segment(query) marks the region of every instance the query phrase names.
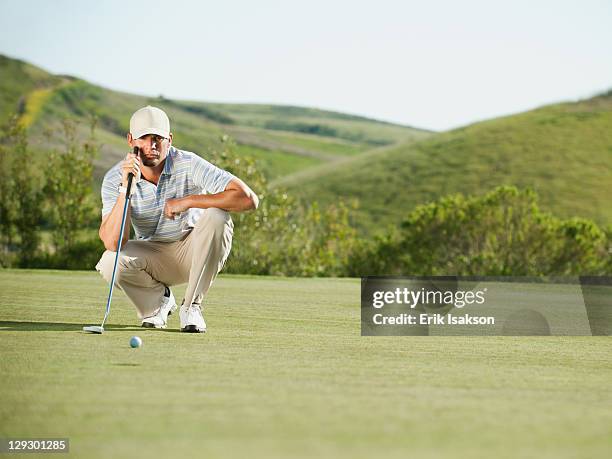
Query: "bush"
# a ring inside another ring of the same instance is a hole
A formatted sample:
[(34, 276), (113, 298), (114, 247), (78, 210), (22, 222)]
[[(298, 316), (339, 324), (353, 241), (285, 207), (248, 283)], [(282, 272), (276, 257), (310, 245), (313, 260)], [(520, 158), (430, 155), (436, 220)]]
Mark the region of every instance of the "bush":
[(225, 270), (231, 273), (265, 274), (295, 276), (344, 276), (347, 272), (348, 261), (352, 252), (356, 247), (356, 231), (349, 223), (349, 207), (342, 202), (321, 209), (315, 201), (307, 206), (300, 203), (281, 189), (269, 189), (265, 176), (261, 173), (252, 159), (236, 157), (232, 143), (225, 136), (222, 151), (212, 153), (214, 163), (241, 178), (257, 193), (260, 199), (259, 208), (253, 212), (233, 214), (235, 226), (233, 248)]
[(497, 276), (582, 275), (596, 275), (610, 273), (609, 237), (591, 221), (576, 218), (563, 221), (539, 210), (535, 193), (529, 190), (520, 191), (513, 187), (500, 187), (482, 197), (449, 196), (427, 205), (418, 206), (403, 222), (398, 235), (379, 242), (373, 251), (378, 260), (377, 274), (430, 275), (490, 275)]
[(338, 133), (336, 129), (325, 125), (318, 124), (298, 123), (294, 123), (278, 120), (271, 120), (266, 122), (264, 126), (266, 129), (296, 132), (331, 137), (337, 137)]
[(76, 242), (69, 246), (65, 246), (53, 253), (43, 253), (34, 258), (28, 265), (28, 267), (35, 268), (58, 269), (79, 270), (92, 270), (99, 260), (105, 249), (103, 244), (97, 236), (96, 237), (81, 241)]

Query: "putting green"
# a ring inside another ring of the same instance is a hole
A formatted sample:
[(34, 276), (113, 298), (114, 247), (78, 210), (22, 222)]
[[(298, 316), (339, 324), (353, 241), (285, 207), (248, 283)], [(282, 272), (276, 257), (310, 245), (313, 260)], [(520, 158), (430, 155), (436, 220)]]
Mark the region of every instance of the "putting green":
[[(123, 292), (116, 292), (107, 332), (100, 336), (81, 333), (82, 325), (97, 324), (102, 318), (108, 287), (95, 272), (76, 272), (0, 270), (0, 437), (70, 437), (71, 455), (90, 458), (127, 457), (351, 457), (608, 457), (612, 446), (612, 340), (608, 337), (360, 337), (358, 279), (295, 279), (222, 275), (212, 288), (205, 311), (209, 332), (204, 335), (178, 333), (178, 316), (171, 317), (168, 330), (143, 330)], [(128, 339), (136, 334), (143, 339), (143, 348), (131, 350)], [(179, 300), (185, 288), (176, 288), (175, 294)]]

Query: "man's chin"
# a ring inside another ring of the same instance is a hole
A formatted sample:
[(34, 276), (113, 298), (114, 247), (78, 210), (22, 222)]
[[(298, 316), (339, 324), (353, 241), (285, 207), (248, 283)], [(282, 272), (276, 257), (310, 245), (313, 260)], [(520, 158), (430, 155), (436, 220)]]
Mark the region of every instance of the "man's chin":
[(149, 158), (143, 158), (142, 161), (143, 165), (147, 166), (148, 167), (153, 167), (157, 166), (161, 162), (161, 158), (147, 159)]

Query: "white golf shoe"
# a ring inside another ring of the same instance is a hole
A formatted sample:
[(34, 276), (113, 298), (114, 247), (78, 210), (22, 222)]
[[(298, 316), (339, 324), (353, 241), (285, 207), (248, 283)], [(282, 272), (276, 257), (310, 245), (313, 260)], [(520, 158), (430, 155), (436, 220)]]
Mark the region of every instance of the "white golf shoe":
[(155, 315), (143, 319), (141, 326), (145, 328), (156, 328), (161, 329), (166, 328), (167, 324), (167, 319), (169, 315), (177, 309), (177, 305), (174, 297), (171, 291), (169, 297), (164, 296), (163, 298), (161, 307)]
[(181, 332), (196, 333), (202, 333), (206, 332), (206, 324), (202, 315), (200, 304), (191, 304), (189, 307), (182, 304), (180, 310), (179, 317), (180, 315), (180, 324)]

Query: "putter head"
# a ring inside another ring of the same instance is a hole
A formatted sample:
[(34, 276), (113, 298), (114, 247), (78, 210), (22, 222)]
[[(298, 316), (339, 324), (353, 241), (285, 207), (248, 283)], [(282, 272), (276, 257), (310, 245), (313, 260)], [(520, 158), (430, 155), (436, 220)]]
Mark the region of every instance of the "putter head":
[(101, 326), (85, 326), (84, 328), (83, 326), (83, 331), (91, 333), (100, 334), (101, 334), (104, 332), (104, 328)]

